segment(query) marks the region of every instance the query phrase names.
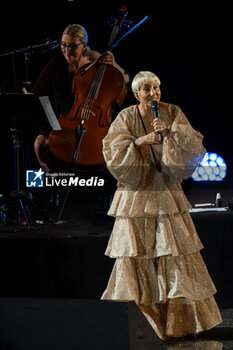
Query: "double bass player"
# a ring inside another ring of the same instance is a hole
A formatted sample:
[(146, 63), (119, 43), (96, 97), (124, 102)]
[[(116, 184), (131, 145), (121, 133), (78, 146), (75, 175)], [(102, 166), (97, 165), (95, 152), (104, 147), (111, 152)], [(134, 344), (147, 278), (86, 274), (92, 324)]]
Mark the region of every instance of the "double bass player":
[[(72, 89), (73, 78), (78, 70), (85, 65), (99, 58), (99, 62), (107, 65), (111, 65), (121, 72), (123, 79), (126, 84), (129, 82), (129, 75), (115, 62), (113, 54), (109, 51), (107, 51), (102, 55), (95, 51), (90, 50), (87, 45), (88, 38), (85, 28), (78, 24), (71, 24), (66, 27), (61, 38), (61, 47), (62, 55), (52, 58), (46, 65), (39, 76), (33, 88), (33, 92), (39, 96), (48, 95), (56, 115), (59, 119), (59, 115), (66, 115), (70, 110), (74, 102), (74, 96)], [(42, 128), (34, 143), (34, 149), (39, 163), (42, 169), (46, 172), (50, 172), (56, 166), (57, 162), (50, 149), (49, 144), (49, 131), (47, 127), (46, 128)]]

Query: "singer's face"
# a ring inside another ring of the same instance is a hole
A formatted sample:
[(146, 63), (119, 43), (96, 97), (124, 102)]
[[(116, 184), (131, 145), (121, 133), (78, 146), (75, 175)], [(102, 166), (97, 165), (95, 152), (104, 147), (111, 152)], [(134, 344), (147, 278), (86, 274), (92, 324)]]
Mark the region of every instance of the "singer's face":
[(69, 35), (65, 34), (63, 34), (61, 41), (61, 49), (64, 56), (68, 63), (74, 65), (79, 62), (81, 56), (86, 45), (85, 44), (87, 43), (80, 42), (82, 41), (78, 38), (75, 38)]
[(142, 85), (138, 93), (138, 97), (140, 101), (141, 104), (151, 107), (151, 102), (152, 100), (156, 100), (158, 102), (160, 101), (161, 95), (161, 91), (158, 83), (154, 80), (147, 82)]

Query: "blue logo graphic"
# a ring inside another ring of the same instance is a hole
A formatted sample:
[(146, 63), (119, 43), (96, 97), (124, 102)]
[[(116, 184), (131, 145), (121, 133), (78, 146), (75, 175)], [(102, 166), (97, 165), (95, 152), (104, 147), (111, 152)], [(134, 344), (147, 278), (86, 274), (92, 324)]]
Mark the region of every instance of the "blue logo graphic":
[(43, 187), (44, 185), (44, 172), (40, 167), (40, 169), (36, 171), (37, 170), (27, 170), (26, 173), (26, 187), (35, 187), (33, 188)]

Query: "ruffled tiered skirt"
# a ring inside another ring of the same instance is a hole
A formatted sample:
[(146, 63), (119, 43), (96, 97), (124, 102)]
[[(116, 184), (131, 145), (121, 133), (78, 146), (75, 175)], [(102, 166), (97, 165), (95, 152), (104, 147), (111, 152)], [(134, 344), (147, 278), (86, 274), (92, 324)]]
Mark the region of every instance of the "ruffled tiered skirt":
[[(132, 217), (117, 216), (107, 248), (106, 255), (116, 259), (115, 264), (106, 289), (101, 299), (120, 300), (134, 300), (146, 317), (160, 338), (164, 340), (167, 336), (180, 337), (193, 333), (198, 333), (212, 328), (221, 322), (221, 316), (213, 296), (216, 290), (201, 256), (200, 251), (203, 247), (199, 239), (187, 208), (186, 211), (154, 216)], [(113, 202), (112, 213), (117, 214)]]

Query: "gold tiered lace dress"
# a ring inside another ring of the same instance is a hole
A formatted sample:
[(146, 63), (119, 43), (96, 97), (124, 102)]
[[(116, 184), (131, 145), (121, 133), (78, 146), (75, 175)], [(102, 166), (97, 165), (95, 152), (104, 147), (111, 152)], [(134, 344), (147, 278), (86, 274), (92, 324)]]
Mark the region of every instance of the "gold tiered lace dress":
[(117, 259), (102, 299), (119, 300), (134, 300), (146, 317), (160, 338), (164, 339), (168, 336), (179, 337), (192, 333), (197, 333), (212, 328), (221, 322), (221, 316), (213, 296), (216, 290), (205, 265), (199, 252), (203, 247), (199, 239), (189, 213), (190, 205), (182, 190), (181, 181), (189, 177), (200, 162), (205, 152), (202, 143), (202, 135), (193, 129), (179, 107), (160, 102), (160, 115), (165, 121), (169, 129), (169, 136), (164, 138), (163, 144), (153, 146), (153, 150), (162, 167), (159, 173), (154, 163), (151, 150), (147, 144), (137, 148), (134, 141), (139, 137), (145, 134), (138, 112), (137, 106), (131, 106), (123, 110), (112, 124), (107, 135), (103, 141), (103, 150), (108, 169), (118, 181), (118, 187), (108, 214), (115, 217), (115, 224), (106, 251), (106, 255)]

